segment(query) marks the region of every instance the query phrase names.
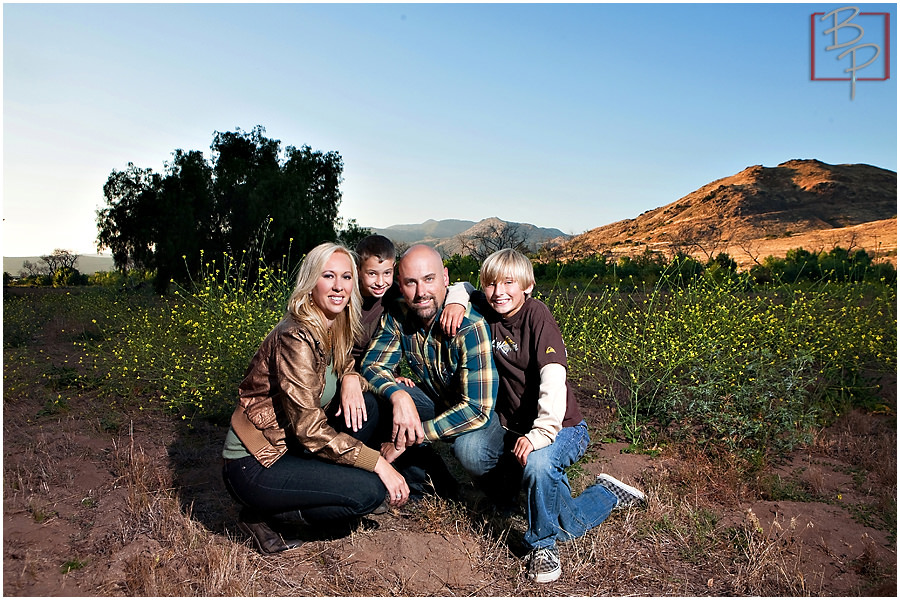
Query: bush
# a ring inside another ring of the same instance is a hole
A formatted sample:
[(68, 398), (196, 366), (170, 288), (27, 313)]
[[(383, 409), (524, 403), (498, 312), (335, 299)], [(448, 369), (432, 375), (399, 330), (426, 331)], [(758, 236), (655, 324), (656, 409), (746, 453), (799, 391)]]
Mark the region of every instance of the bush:
[(56, 270), (52, 278), (52, 287), (64, 287), (88, 285), (88, 277), (82, 274), (76, 269), (69, 267), (63, 267)]
[(477, 287), (479, 286), (479, 279), (480, 263), (473, 257), (466, 255), (454, 254), (443, 262), (448, 270), (449, 277), (451, 282), (466, 281)]
[(96, 272), (88, 277), (88, 284), (119, 289), (127, 289), (131, 290), (152, 284), (155, 277), (155, 271), (149, 271), (137, 269), (131, 269), (126, 272), (114, 271), (109, 272), (105, 271)]
[(816, 254), (801, 248), (789, 250), (784, 258), (767, 257), (761, 265), (754, 266), (751, 270), (751, 275), (758, 284), (766, 284), (777, 282), (790, 283), (827, 281), (832, 282), (882, 281), (896, 283), (896, 269), (889, 263), (875, 263), (872, 257), (865, 250), (858, 250), (852, 253), (840, 247), (836, 247), (830, 251)]

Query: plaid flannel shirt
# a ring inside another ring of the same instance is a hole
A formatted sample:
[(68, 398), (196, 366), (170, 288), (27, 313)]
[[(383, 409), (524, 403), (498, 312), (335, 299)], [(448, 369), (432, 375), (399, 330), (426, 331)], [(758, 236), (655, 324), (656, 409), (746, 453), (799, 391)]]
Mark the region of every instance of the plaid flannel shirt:
[(445, 336), (440, 325), (440, 310), (427, 330), (401, 299), (386, 310), (362, 362), (362, 374), (378, 394), (386, 398), (402, 388), (396, 383), (393, 373), (401, 358), (405, 358), (426, 394), (435, 402), (436, 418), (422, 422), (426, 440), (430, 441), (454, 437), (487, 424), (494, 409), (498, 386), (498, 377), (493, 359), (489, 326), (482, 316), (470, 306), (455, 337)]

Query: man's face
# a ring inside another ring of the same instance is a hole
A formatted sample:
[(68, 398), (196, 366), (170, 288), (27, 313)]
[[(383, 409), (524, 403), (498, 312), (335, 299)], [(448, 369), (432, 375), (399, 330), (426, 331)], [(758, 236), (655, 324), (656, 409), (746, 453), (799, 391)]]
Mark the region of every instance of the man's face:
[(359, 272), (360, 290), (363, 296), (382, 297), (393, 282), (394, 264), (392, 260), (383, 260), (376, 256), (370, 256), (364, 260), (360, 266)]
[(400, 289), (408, 305), (422, 321), (426, 326), (431, 324), (439, 308), (443, 305), (449, 280), (448, 271), (443, 266), (440, 256), (429, 249), (415, 249), (404, 256), (398, 270)]

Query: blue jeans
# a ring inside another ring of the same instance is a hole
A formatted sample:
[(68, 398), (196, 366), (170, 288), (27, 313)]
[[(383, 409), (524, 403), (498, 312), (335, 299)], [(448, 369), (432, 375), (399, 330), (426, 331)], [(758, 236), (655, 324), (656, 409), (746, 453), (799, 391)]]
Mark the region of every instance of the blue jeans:
[[(410, 499), (419, 499), (428, 493), (428, 488), (432, 487), (439, 496), (456, 500), (458, 492), (458, 482), (449, 470), (441, 457), (429, 443), (419, 445), (410, 447), (395, 461), (394, 466), (405, 478), (410, 488)], [(437, 411), (434, 402), (421, 387), (410, 387), (400, 384), (401, 388), (411, 396), (421, 421), (426, 421), (435, 418)], [(383, 433), (381, 437), (384, 441), (390, 441), (392, 430), (390, 402), (386, 401), (388, 407), (382, 407), (382, 419)], [(463, 438), (470, 434), (463, 434), (454, 439)]]
[[(526, 512), (528, 527), (524, 537), (525, 543), (532, 548), (553, 546), (557, 540), (564, 541), (582, 536), (607, 518), (616, 504), (616, 497), (602, 486), (592, 485), (576, 498), (572, 497), (570, 485), (564, 470), (583, 456), (590, 441), (586, 423), (582, 421), (574, 427), (563, 427), (551, 445), (529, 453), (525, 469), (517, 464), (506, 468), (517, 468), (526, 494)], [(454, 443), (454, 452), (470, 473), (477, 477), (486, 477), (495, 480), (501, 475), (495, 472), (500, 464), (512, 465), (508, 458), (518, 436), (504, 429), (495, 414), (487, 426)]]
[(227, 462), (222, 470), (226, 486), (233, 497), (241, 504), (264, 516), (285, 518), (288, 513), (299, 511), (301, 518), (313, 526), (331, 526), (371, 513), (385, 500), (386, 490), (378, 475), (365, 470), (322, 460), (308, 453), (303, 454), (288, 452), (266, 469), (252, 456)]
[[(223, 471), (223, 478), (229, 492), (237, 502), (262, 516), (289, 520), (298, 511), (303, 520), (314, 526), (333, 526), (370, 513), (385, 500), (386, 489), (377, 474), (358, 468), (326, 461), (303, 449), (297, 443), (289, 443), (289, 451), (269, 467), (264, 467), (252, 456), (226, 462)], [(343, 416), (333, 417), (336, 410), (333, 402), (328, 411), (329, 423), (336, 429), (367, 443), (378, 421), (377, 397), (367, 393), (365, 397), (369, 418), (367, 425), (357, 432), (347, 429)]]

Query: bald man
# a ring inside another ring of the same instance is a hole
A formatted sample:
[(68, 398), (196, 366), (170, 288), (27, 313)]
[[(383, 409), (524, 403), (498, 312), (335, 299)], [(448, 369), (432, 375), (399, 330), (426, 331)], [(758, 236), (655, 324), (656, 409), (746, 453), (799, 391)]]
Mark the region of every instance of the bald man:
[[(391, 443), (382, 447), (382, 454), (391, 462), (409, 447), (436, 440), (457, 440), (496, 419), (494, 408), (498, 385), (498, 378), (493, 359), (489, 326), (476, 309), (469, 307), (459, 328), (454, 336), (445, 335), (438, 320), (446, 298), (449, 276), (439, 254), (429, 246), (417, 245), (408, 249), (400, 258), (397, 279), (403, 298), (388, 306), (362, 362), (362, 373), (377, 394), (389, 401), (392, 408)], [(454, 452), (466, 471), (478, 472), (485, 457), (465, 451), (467, 444), (454, 444)], [(393, 371), (402, 358), (406, 359), (419, 385), (408, 387), (397, 382)]]

